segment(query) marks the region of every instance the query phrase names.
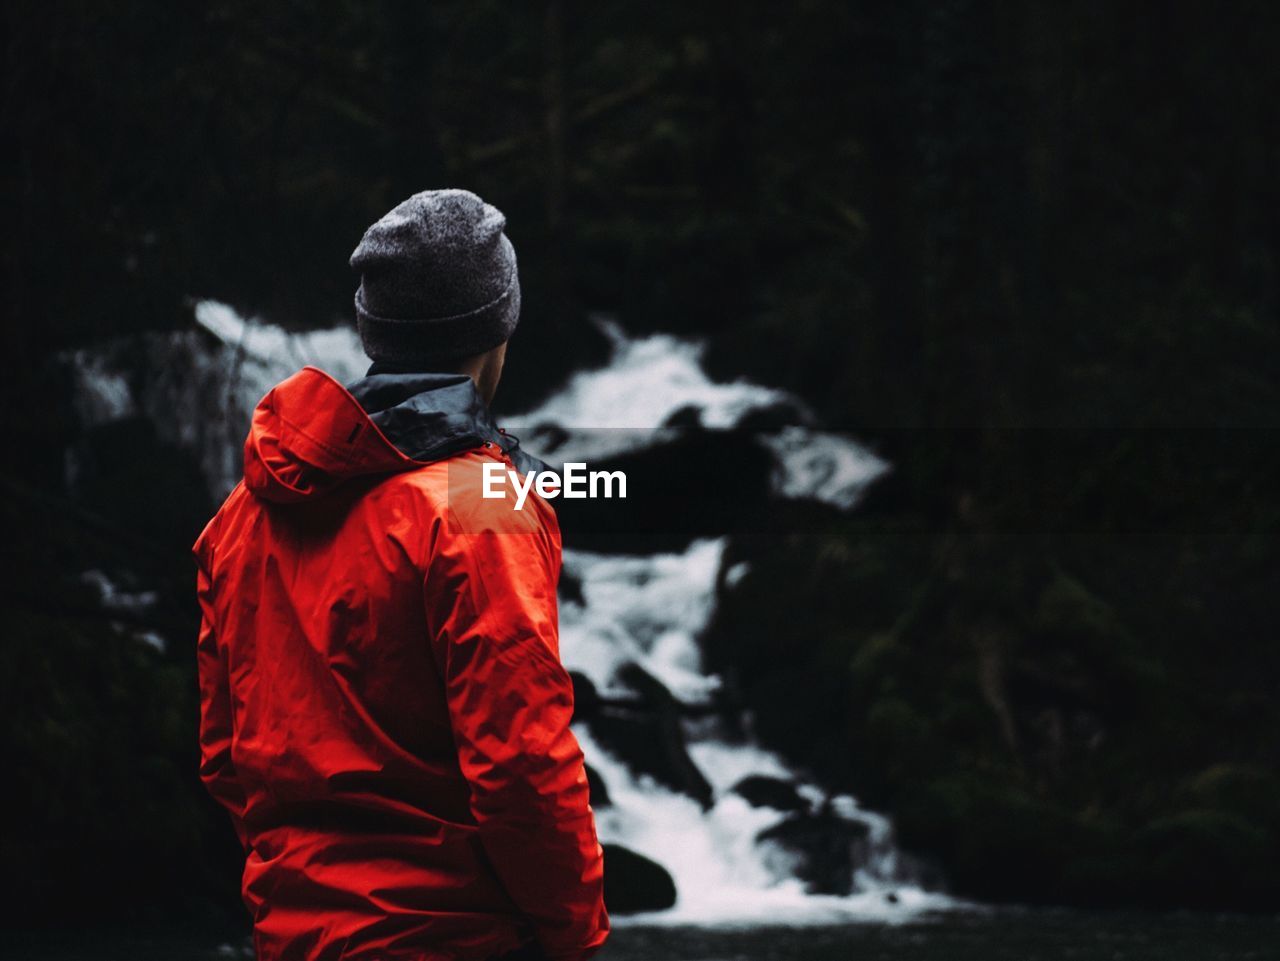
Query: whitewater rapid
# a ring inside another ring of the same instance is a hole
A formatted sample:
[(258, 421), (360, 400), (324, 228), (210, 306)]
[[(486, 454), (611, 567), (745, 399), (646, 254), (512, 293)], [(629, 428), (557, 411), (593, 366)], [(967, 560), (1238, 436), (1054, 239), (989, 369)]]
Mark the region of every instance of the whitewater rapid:
[[(945, 896), (924, 890), (894, 844), (891, 823), (845, 796), (828, 797), (818, 786), (805, 783), (776, 756), (751, 742), (724, 738), (713, 722), (681, 720), (690, 756), (713, 790), (709, 808), (634, 771), (595, 740), (586, 724), (574, 722), (588, 762), (602, 778), (611, 804), (596, 809), (600, 840), (620, 844), (661, 864), (675, 881), (678, 902), (668, 911), (616, 917), (616, 923), (828, 923), (834, 920), (904, 920), (952, 904)], [(598, 320), (613, 345), (610, 361), (599, 369), (578, 372), (539, 408), (506, 419), (530, 452), (542, 456), (537, 440), (553, 427), (560, 435), (552, 462), (613, 454), (664, 439), (663, 425), (680, 412), (692, 412), (704, 428), (731, 428), (753, 412), (784, 406), (800, 424), (761, 437), (774, 459), (772, 483), (776, 496), (817, 499), (846, 510), (887, 466), (852, 439), (818, 430), (804, 405), (785, 392), (746, 382), (714, 383), (705, 375), (699, 344), (667, 335), (632, 338), (613, 322)], [(351, 327), (291, 334), (271, 324), (247, 320), (225, 305), (207, 300), (196, 305), (194, 329), (151, 338), (145, 362), (154, 373), (140, 390), (130, 372), (138, 357), (85, 350), (71, 355), (80, 418), (87, 427), (142, 413), (152, 421), (162, 437), (193, 452), (216, 498), (224, 497), (240, 476), (240, 448), (253, 406), (276, 383), (306, 364), (318, 366), (345, 383), (362, 376), (368, 364)], [(561, 601), (561, 654), (566, 667), (587, 677), (604, 697), (628, 695), (617, 674), (626, 664), (638, 664), (685, 705), (705, 704), (714, 697), (721, 680), (704, 669), (698, 640), (712, 615), (727, 539), (698, 539), (682, 551), (635, 556), (566, 549), (564, 571), (581, 588)], [(733, 787), (748, 775), (765, 775), (793, 783), (806, 803), (866, 827), (852, 895), (811, 895), (794, 873), (794, 855), (756, 835), (783, 820), (786, 812), (750, 805)], [(744, 573), (740, 564), (724, 575), (731, 582)]]

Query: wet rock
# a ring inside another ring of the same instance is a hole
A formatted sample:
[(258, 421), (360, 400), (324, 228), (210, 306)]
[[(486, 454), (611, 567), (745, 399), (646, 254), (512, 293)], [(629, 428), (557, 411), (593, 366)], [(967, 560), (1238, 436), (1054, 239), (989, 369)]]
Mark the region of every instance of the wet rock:
[(674, 905), (676, 898), (676, 887), (670, 873), (658, 863), (621, 845), (603, 844), (605, 900), (611, 913), (622, 914), (664, 910)]
[(669, 708), (678, 709), (679, 703), (662, 682), (638, 664), (632, 661), (622, 665), (617, 669), (616, 676), (618, 681), (636, 695), (645, 706), (658, 710)]
[(660, 682), (638, 665), (630, 664), (619, 670), (619, 678), (638, 696), (631, 702), (601, 702), (589, 721), (592, 734), (604, 748), (623, 760), (637, 775), (648, 775), (660, 784), (694, 798), (705, 808), (710, 808), (714, 790), (688, 754), (681, 722), (681, 705)]
[(808, 804), (799, 793), (793, 783), (779, 778), (763, 775), (750, 775), (737, 782), (732, 789), (754, 807), (766, 807), (781, 811), (792, 812), (808, 811)]
[(795, 856), (795, 872), (813, 894), (847, 895), (853, 891), (853, 870), (867, 858), (868, 826), (862, 822), (852, 821), (827, 812), (815, 814), (794, 814), (757, 835), (757, 842), (773, 842)]
[(573, 683), (574, 695), (574, 720), (588, 720), (597, 715), (600, 703), (600, 698), (595, 686), (587, 676), (577, 671), (569, 671), (569, 675)]
[[(747, 432), (690, 430), (663, 444), (590, 463), (591, 471), (623, 471), (627, 478), (627, 498), (557, 499), (553, 502), (566, 546), (582, 549), (637, 553), (684, 550), (695, 538), (716, 536), (758, 524), (771, 502), (772, 455)], [(695, 491), (716, 491), (715, 496), (694, 496)], [(696, 501), (698, 510), (689, 510)]]
[(663, 425), (665, 427), (681, 427), (696, 428), (702, 426), (701, 413), (701, 408), (695, 405), (684, 405), (671, 413), (666, 419)]
[(585, 604), (585, 598), (581, 578), (566, 570), (562, 570), (558, 585), (558, 594), (561, 602), (570, 602), (581, 606)]
[(738, 429), (757, 432), (770, 432), (793, 426), (812, 426), (815, 418), (796, 400), (783, 399), (767, 405), (751, 409), (738, 422)]
[(521, 432), (521, 446), (530, 451), (536, 450), (540, 456), (546, 457), (553, 454), (572, 437), (571, 432), (556, 424), (541, 423), (532, 428)]
[(608, 794), (605, 784), (598, 771), (589, 764), (584, 764), (588, 784), (590, 804), (595, 809), (600, 809), (611, 806), (612, 802)]

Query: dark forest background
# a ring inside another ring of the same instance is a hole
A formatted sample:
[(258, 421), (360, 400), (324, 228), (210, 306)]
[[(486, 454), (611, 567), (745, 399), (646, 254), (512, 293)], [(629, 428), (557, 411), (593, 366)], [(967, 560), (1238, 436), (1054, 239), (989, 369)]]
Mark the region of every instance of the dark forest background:
[(75, 904), (77, 916), (212, 917), (234, 905), (237, 850), (195, 780), (195, 694), (190, 649), (147, 650), (112, 627), (76, 575), (87, 567), (128, 567), (165, 597), (156, 616), (172, 637), (195, 636), (188, 546), (211, 509), (191, 462), (136, 435), (101, 438), (101, 482), (74, 495), (64, 487), (63, 452), (72, 423), (56, 353), (132, 332), (189, 325), (191, 298), (211, 296), (295, 329), (347, 321), (355, 282), (345, 262), (366, 226), (403, 197), (426, 187), (465, 185), (505, 211), (520, 258), (526, 309), (499, 404), (518, 410), (606, 352), (585, 311), (612, 310), (631, 332), (662, 330), (707, 338), (710, 371), (796, 390), (830, 426), (854, 432), (896, 466), (859, 511), (816, 530), (778, 514), (773, 538), (735, 542), (752, 573), (724, 595), (705, 648), (766, 742), (825, 782), (894, 815), (903, 845), (936, 861), (956, 893), (984, 898), (1070, 904), (1275, 910), (1280, 904), (1280, 479), (1275, 436), (1280, 423), (1280, 107), (1280, 6), (1264, 3), (719, 2), (164, 3), (15, 1), (4, 4), (3, 164), (5, 349), (3, 356), (3, 704), (7, 912), (30, 919)]

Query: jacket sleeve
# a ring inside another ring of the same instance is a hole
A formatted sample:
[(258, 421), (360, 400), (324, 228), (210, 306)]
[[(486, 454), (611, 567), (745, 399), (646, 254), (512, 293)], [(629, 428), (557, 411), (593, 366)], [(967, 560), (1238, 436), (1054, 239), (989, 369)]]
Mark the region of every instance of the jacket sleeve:
[(554, 961), (580, 961), (594, 954), (609, 935), (609, 920), (603, 900), (603, 859), (590, 806), (582, 751), (569, 726), (573, 710), (573, 684), (559, 657), (556, 588), (560, 565), (560, 542), (552, 514), (552, 531), (449, 533), (437, 537), (425, 581), (427, 618), (445, 687), (459, 761), (471, 789), (471, 805), (484, 849), (512, 899), (532, 924), (543, 951)]
[(200, 698), (199, 742), (201, 753), (199, 775), (211, 795), (229, 811), (235, 831), (243, 846), (247, 843), (244, 822), (245, 797), (231, 760), (232, 719), (231, 700), (225, 646), (219, 644), (215, 633), (210, 577), (205, 560), (198, 551), (197, 594), (201, 615), (197, 644), (197, 657)]

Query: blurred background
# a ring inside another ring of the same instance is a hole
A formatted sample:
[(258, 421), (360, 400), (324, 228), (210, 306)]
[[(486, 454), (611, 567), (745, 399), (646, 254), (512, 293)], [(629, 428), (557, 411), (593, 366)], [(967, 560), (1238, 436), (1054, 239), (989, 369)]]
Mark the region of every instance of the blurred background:
[[(656, 3), (598, 2), (12, 2), (4, 4), (3, 142), (5, 339), (3, 370), (4, 671), (3, 955), (65, 957), (197, 957), (244, 952), (235, 838), (197, 781), (193, 539), (234, 481), (249, 410), (269, 386), (309, 361), (350, 380), (361, 375), (347, 259), (368, 224), (416, 190), (462, 185), (504, 210), (519, 258), (525, 306), (495, 410), (537, 454), (589, 449), (642, 477), (675, 477), (612, 517), (567, 514), (562, 623), (618, 929), (601, 958), (1259, 958), (1280, 956), (1280, 447), (1279, 8), (1271, 4), (985, 3), (951, 0)], [(733, 490), (711, 499), (704, 481), (727, 468)]]

